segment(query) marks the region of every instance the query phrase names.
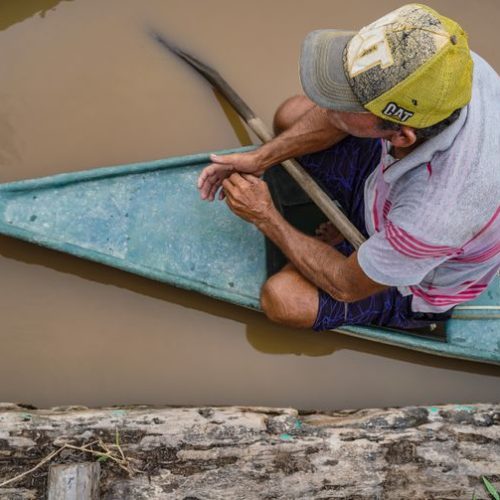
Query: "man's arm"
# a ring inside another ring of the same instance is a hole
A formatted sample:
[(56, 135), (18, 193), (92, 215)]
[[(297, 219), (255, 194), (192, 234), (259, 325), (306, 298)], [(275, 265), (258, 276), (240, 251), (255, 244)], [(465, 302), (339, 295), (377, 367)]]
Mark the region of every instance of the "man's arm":
[(357, 251), (346, 257), (331, 246), (315, 238), (306, 235), (297, 230), (286, 221), (279, 213), (275, 212), (272, 217), (256, 225), (260, 230), (280, 248), (301, 274), (318, 287), (324, 290), (335, 299), (342, 302), (354, 302), (365, 298), (382, 291), (388, 287), (372, 281), (364, 272), (357, 261)]
[(332, 112), (328, 110), (315, 105), (301, 116), (292, 126), (280, 134), (271, 141), (263, 145), (258, 151), (261, 164), (266, 168), (279, 163), (287, 159), (302, 155), (319, 151), (327, 148), (335, 144), (348, 135), (337, 127), (332, 120)]
[(352, 302), (357, 301), (384, 290), (387, 286), (375, 282), (366, 275), (359, 265), (356, 252), (350, 256), (346, 257), (327, 244), (315, 238), (306, 235), (297, 230), (286, 221), (276, 209), (270, 196), (266, 183), (256, 177), (249, 175), (232, 174), (230, 178), (225, 180), (223, 184), (227, 199), (227, 204), (235, 214), (253, 224), (279, 247), (301, 274), (319, 288), (323, 289), (335, 299), (344, 302)]
[(203, 199), (213, 200), (224, 179), (234, 172), (247, 173), (255, 175), (260, 175), (269, 167), (287, 159), (309, 153), (316, 152), (329, 147), (343, 139), (347, 134), (338, 128), (332, 120), (332, 113), (328, 110), (319, 107), (315, 105), (301, 116), (293, 125), (269, 142), (252, 152), (232, 154), (221, 156), (212, 156), (212, 164), (206, 167), (199, 176), (198, 183), (200, 194)]

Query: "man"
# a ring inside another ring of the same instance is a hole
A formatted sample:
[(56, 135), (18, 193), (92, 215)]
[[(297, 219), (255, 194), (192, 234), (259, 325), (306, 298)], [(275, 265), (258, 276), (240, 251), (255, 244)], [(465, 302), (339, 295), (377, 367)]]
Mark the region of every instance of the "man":
[[(457, 23), (420, 4), (410, 4), (390, 13), (357, 33), (332, 30), (310, 32), (303, 45), (300, 63), (301, 82), (306, 95), (288, 99), (276, 112), (275, 127), (280, 134), (272, 141), (249, 153), (212, 157), (213, 164), (202, 171), (198, 183), (202, 199), (225, 198), (231, 211), (254, 225), (280, 248), (290, 262), (284, 269), (268, 279), (261, 292), (261, 306), (270, 319), (293, 326), (331, 329), (343, 324), (376, 324), (409, 329), (449, 317), (452, 306), (477, 297), (494, 277), (500, 265), (500, 131), (500, 78), (484, 60), (469, 51), (466, 35)], [(338, 203), (367, 239), (356, 252), (345, 244), (333, 246), (324, 241), (331, 228), (322, 226), (319, 239), (305, 235), (288, 224), (274, 206), (265, 182), (258, 178), (271, 166), (294, 156)]]

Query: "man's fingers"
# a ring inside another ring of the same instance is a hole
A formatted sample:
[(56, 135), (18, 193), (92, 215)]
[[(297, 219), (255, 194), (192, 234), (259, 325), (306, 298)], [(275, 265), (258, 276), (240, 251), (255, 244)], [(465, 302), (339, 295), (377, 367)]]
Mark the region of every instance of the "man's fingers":
[(198, 189), (201, 189), (205, 181), (206, 177), (205, 170), (203, 170), (200, 174), (197, 181), (197, 185)]
[(202, 200), (206, 200), (208, 195), (208, 188), (203, 188), (201, 189), (200, 190), (200, 196)]
[(228, 180), (233, 184), (239, 187), (244, 187), (247, 183), (248, 181), (243, 176), (246, 174), (234, 173), (229, 176)]
[(220, 165), (230, 165), (233, 163), (234, 159), (232, 154), (225, 155), (221, 156), (215, 154), (211, 154), (210, 156), (210, 160), (214, 163)]
[(203, 200), (208, 199), (211, 191), (214, 185), (214, 183), (212, 183), (207, 180), (203, 184), (200, 189), (200, 195)]
[(198, 188), (201, 189), (203, 185), (209, 177), (213, 175), (214, 174), (214, 170), (213, 165), (209, 165), (203, 169), (198, 178), (197, 185)]
[(207, 193), (206, 198), (209, 201), (213, 201), (214, 199), (217, 188), (217, 185), (211, 185), (210, 188)]
[[(236, 173), (237, 171), (244, 170), (245, 162), (241, 163), (241, 160), (245, 157), (241, 154), (235, 154), (223, 155), (211, 154), (210, 159), (212, 163), (203, 169), (198, 178), (197, 183), (197, 188), (199, 189), (201, 198), (205, 200), (211, 200), (215, 199), (217, 192), (220, 188), (223, 180), (231, 176), (231, 184), (241, 187), (246, 186), (248, 182), (255, 182)], [(224, 198), (224, 193), (219, 193), (219, 200)]]
[(315, 230), (316, 234), (319, 234), (324, 233), (327, 231), (328, 227), (328, 223), (321, 223)]
[(256, 184), (260, 182), (261, 181), (259, 178), (252, 174), (248, 174), (242, 173), (244, 174), (241, 174), (244, 179), (253, 184)]
[(210, 190), (209, 197), (210, 201), (213, 201), (215, 198), (217, 193), (221, 188), (222, 190), (222, 180), (218, 179), (217, 182), (212, 185)]
[(227, 175), (228, 172), (235, 170), (233, 166), (225, 164), (215, 164), (211, 164), (204, 168), (198, 177), (197, 186), (200, 190), (203, 185), (208, 179), (215, 178), (221, 176)]
[[(234, 172), (234, 167), (231, 163), (227, 164), (222, 164), (221, 159), (231, 162), (231, 155), (227, 155), (223, 157), (216, 155), (211, 155), (211, 160), (216, 162), (204, 168), (198, 178), (197, 185), (202, 199), (212, 201), (218, 196), (218, 200), (223, 200), (227, 195), (236, 198), (236, 189), (241, 189), (248, 188), (248, 184), (256, 184), (263, 181), (251, 174)], [(220, 190), (222, 186), (224, 189)]]
[(225, 164), (227, 158), (229, 155), (224, 156), (220, 156), (215, 154), (211, 154), (210, 157), (211, 161), (215, 163)]
[(213, 190), (218, 188), (221, 184), (221, 180), (215, 176), (216, 177), (210, 178), (208, 178), (204, 183), (200, 189), (200, 194), (202, 199), (209, 199), (211, 194)]
[(234, 197), (234, 193), (236, 188), (232, 183), (229, 177), (222, 182), (222, 186), (225, 192), (226, 196), (230, 197)]

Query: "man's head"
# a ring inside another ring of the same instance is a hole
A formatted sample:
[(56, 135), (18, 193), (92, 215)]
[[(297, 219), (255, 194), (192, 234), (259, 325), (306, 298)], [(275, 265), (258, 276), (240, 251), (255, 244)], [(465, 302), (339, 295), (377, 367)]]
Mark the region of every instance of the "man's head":
[(310, 33), (304, 41), (300, 63), (301, 82), (307, 96), (321, 107), (337, 111), (340, 118), (351, 113), (370, 113), (380, 119), (401, 126), (391, 130), (424, 129), (443, 121), (470, 101), (472, 88), (472, 62), (466, 35), (457, 23), (420, 4), (410, 4), (394, 11), (356, 33), (336, 30), (321, 30)]

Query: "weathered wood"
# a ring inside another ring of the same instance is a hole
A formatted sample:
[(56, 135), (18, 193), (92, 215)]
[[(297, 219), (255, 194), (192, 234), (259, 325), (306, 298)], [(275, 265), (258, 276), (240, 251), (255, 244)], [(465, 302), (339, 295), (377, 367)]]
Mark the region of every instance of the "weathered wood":
[[(50, 453), (69, 442), (80, 446), (98, 439), (113, 446), (117, 429), (121, 448), (139, 472), (130, 477), (109, 460), (102, 463), (101, 496), (104, 500), (235, 499), (401, 499), (424, 500), (450, 498), (471, 499), (475, 490), (477, 499), (488, 499), (481, 482), (481, 475), (487, 476), (498, 489), (500, 485), (500, 404), (455, 405), (306, 413), (291, 409), (233, 407), (177, 408), (122, 407), (96, 410), (77, 408), (29, 411), (15, 406), (0, 407), (0, 483), (32, 467)], [(38, 469), (37, 475), (9, 485), (9, 494), (0, 487), (0, 498), (11, 499), (45, 498), (47, 467)], [(91, 456), (65, 449), (53, 460), (59, 463), (92, 460)]]
[(53, 465), (49, 467), (48, 488), (48, 500), (99, 500), (100, 463), (94, 462), (92, 463), (85, 463), (62, 465)]

